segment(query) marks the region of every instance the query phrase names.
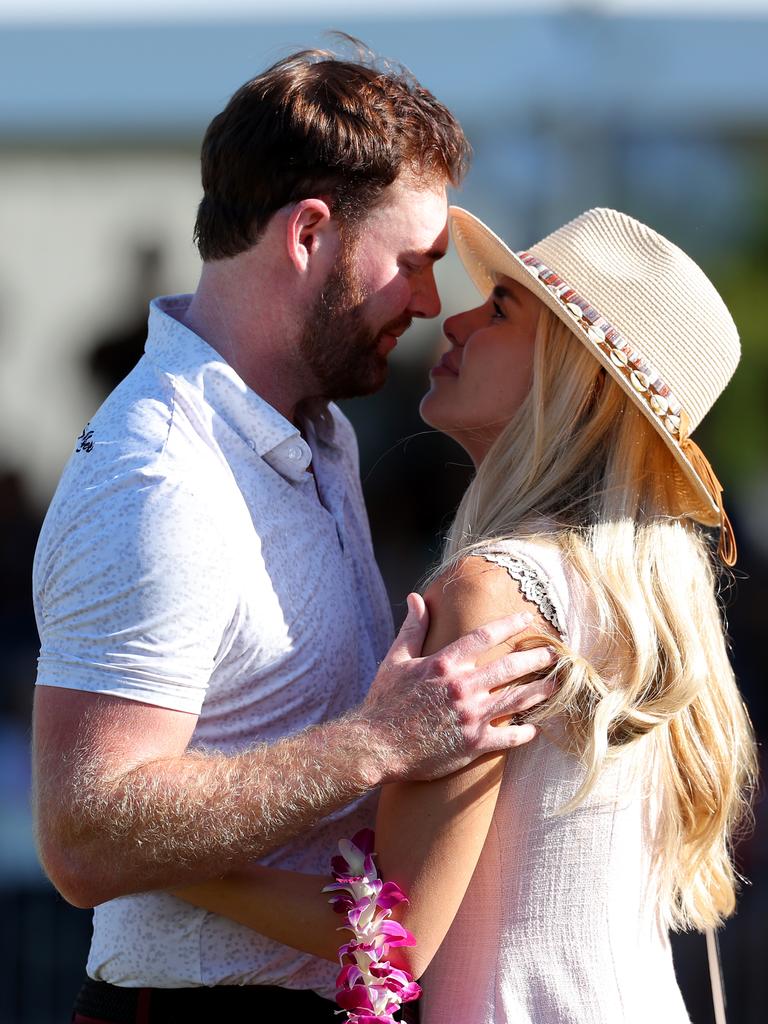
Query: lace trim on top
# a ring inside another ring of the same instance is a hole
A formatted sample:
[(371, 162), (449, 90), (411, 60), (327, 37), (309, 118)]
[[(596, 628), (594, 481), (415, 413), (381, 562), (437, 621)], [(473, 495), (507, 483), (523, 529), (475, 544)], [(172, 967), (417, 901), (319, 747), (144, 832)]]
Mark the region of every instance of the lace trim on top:
[(567, 631), (556, 606), (550, 595), (550, 581), (536, 565), (522, 557), (497, 551), (480, 549), (472, 553), (482, 557), (488, 561), (499, 565), (506, 569), (512, 579), (519, 583), (523, 596), (538, 607), (541, 614), (557, 631), (561, 639), (567, 643)]

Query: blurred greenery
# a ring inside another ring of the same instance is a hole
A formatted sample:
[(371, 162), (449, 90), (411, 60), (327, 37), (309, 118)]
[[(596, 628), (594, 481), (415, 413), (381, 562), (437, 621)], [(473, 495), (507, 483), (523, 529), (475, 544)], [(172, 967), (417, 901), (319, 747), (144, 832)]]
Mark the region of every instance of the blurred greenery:
[(730, 384), (702, 426), (700, 443), (711, 456), (714, 466), (727, 491), (731, 487), (738, 489), (764, 474), (768, 466), (768, 327), (766, 323), (766, 303), (768, 299), (768, 182), (764, 173), (768, 168), (768, 139), (756, 155), (751, 222), (736, 251), (729, 252), (727, 260), (716, 262), (709, 268), (712, 278), (730, 309), (740, 332), (742, 347), (742, 360)]

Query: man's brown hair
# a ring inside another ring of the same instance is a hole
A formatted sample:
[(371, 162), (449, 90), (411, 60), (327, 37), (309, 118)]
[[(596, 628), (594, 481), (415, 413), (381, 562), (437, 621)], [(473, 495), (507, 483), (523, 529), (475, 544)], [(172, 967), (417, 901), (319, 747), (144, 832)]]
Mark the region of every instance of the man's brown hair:
[(243, 85), (210, 124), (204, 138), (201, 157), (203, 194), (195, 226), (195, 238), (203, 261), (232, 257), (253, 245), (274, 213), (289, 203), (312, 196), (324, 196), (334, 216), (348, 226), (371, 209), (386, 188), (405, 170), (429, 182), (441, 179), (458, 186), (465, 171), (470, 151), (465, 135), (452, 113), (402, 67), (377, 64), (370, 54), (355, 61), (341, 59), (325, 50), (305, 50), (287, 57)]

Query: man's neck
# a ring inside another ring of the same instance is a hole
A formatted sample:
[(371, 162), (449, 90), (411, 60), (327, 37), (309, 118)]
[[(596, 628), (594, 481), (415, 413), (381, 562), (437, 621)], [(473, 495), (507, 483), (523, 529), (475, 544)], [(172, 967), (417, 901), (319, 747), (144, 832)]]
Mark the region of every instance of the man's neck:
[(280, 299), (265, 304), (258, 293), (233, 295), (231, 284), (223, 275), (203, 272), (199, 286), (182, 318), (184, 325), (204, 340), (233, 368), (248, 386), (289, 420), (294, 421), (297, 406), (309, 397), (307, 382), (300, 379), (297, 369), (301, 364), (291, 325), (282, 321)]

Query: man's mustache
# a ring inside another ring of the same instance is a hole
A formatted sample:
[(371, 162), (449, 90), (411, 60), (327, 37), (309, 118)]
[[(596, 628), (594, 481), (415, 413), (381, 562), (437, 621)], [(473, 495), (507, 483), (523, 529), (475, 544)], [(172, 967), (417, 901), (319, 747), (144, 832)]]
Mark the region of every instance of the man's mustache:
[(378, 333), (378, 338), (386, 334), (402, 335), (412, 326), (413, 318), (409, 316), (403, 316), (386, 324)]

